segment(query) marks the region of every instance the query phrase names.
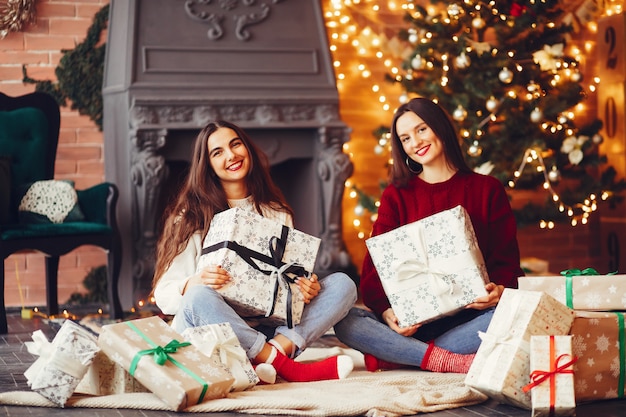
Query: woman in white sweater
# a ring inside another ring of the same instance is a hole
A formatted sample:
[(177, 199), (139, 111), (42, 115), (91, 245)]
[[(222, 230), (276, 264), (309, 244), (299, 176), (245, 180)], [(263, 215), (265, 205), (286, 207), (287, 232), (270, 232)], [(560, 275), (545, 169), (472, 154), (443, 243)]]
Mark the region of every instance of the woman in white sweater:
[(185, 328), (226, 322), (230, 324), (253, 364), (269, 363), (283, 379), (289, 381), (307, 381), (343, 378), (351, 372), (353, 365), (350, 356), (341, 355), (312, 363), (302, 363), (292, 360), (344, 317), (357, 300), (356, 285), (345, 273), (334, 273), (320, 279), (313, 273), (310, 278), (300, 277), (297, 282), (305, 301), (305, 306), (300, 323), (292, 327), (271, 325), (258, 319), (251, 321), (239, 316), (217, 291), (230, 280), (229, 271), (220, 265), (209, 265), (197, 272), (196, 268), (202, 251), (202, 244), (214, 215), (232, 207), (240, 207), (251, 210), (293, 228), (293, 213), (279, 189), (271, 180), (268, 160), (242, 129), (230, 122), (218, 121), (206, 125), (197, 136), (188, 175), (177, 196), (166, 209), (163, 230), (158, 243), (153, 292), (157, 304), (164, 314), (174, 315), (172, 326), (181, 333)]

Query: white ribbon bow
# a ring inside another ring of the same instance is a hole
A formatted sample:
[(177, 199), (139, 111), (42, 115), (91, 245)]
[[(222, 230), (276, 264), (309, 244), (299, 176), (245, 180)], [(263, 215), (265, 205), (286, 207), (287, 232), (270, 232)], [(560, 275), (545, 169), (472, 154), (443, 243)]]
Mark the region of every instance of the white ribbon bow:
[(454, 286), (447, 282), (443, 277), (447, 275), (446, 273), (430, 266), (427, 263), (417, 259), (408, 259), (399, 264), (396, 269), (396, 282), (402, 284), (412, 282), (411, 287), (415, 287), (416, 280), (422, 281), (429, 290), (430, 293), (437, 297), (440, 304), (440, 310), (443, 312), (448, 312), (459, 308), (450, 298), (454, 293)]

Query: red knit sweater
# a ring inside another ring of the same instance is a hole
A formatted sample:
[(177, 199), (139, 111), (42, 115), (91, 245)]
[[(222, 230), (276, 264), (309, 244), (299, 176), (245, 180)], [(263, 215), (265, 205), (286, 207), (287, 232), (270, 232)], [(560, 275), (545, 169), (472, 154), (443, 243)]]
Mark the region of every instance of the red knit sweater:
[[(463, 206), (470, 216), (480, 248), (484, 258), (489, 276), (491, 281), (512, 288), (517, 288), (517, 277), (525, 275), (521, 269), (516, 222), (507, 195), (501, 183), (495, 177), (474, 173), (457, 172), (453, 177), (442, 183), (430, 184), (415, 176), (405, 188), (400, 188), (390, 185), (382, 193), (377, 219), (373, 226), (372, 237), (459, 205)], [(360, 281), (360, 292), (366, 306), (380, 316), (390, 305), (369, 254), (365, 254)]]

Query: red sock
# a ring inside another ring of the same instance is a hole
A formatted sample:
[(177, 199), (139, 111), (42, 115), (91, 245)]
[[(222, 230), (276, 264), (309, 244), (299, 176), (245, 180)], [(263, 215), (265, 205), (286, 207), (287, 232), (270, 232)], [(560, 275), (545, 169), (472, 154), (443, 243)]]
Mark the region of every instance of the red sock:
[(368, 371), (371, 372), (386, 370), (390, 370), (406, 368), (409, 366), (390, 362), (384, 361), (370, 354), (365, 353), (364, 356), (365, 366)]
[(467, 373), (473, 361), (475, 354), (460, 354), (454, 353), (436, 346), (431, 342), (422, 361), (421, 368), (428, 371), (446, 373)]
[(338, 356), (331, 357), (317, 362), (307, 363), (297, 362), (274, 349), (276, 353), (275, 357), (268, 359), (268, 363), (272, 364), (276, 370), (278, 375), (287, 381), (292, 382), (305, 382), (327, 380), (340, 379), (340, 374), (338, 366)]

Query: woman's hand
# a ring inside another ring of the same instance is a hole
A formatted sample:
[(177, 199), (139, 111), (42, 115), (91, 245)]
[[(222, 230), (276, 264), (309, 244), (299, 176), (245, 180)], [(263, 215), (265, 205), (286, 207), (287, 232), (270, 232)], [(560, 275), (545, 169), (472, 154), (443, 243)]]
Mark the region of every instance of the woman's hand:
[(190, 278), (184, 290), (194, 285), (205, 285), (217, 290), (229, 282), (230, 282), (231, 278), (229, 274), (225, 269), (218, 265), (208, 265)]
[(490, 282), (484, 286), (488, 294), (485, 296), (477, 298), (474, 302), (465, 307), (479, 310), (484, 310), (491, 307), (495, 307), (499, 301), (504, 289), (504, 285), (498, 285), (492, 282)]
[(389, 308), (382, 313), (382, 317), (386, 324), (392, 329), (398, 333), (404, 336), (408, 337), (413, 335), (417, 331), (421, 324), (416, 324), (406, 327), (399, 327), (398, 323), (398, 319), (394, 312), (392, 308)]
[(297, 278), (296, 281), (303, 296), (305, 304), (309, 304), (312, 299), (319, 294), (319, 292), (321, 289), (321, 285), (316, 274), (311, 274), (310, 278), (300, 277)]

